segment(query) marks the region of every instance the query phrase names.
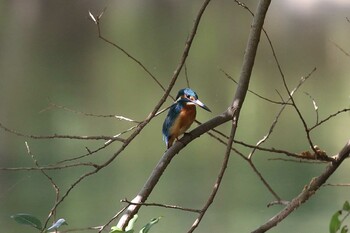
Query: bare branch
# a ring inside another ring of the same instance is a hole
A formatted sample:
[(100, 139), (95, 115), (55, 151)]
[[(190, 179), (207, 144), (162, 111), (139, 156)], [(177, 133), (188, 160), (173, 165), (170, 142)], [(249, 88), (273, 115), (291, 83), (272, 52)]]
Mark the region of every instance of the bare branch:
[(190, 88), (189, 77), (188, 76), (187, 67), (185, 63), (184, 69), (185, 71), (185, 75), (187, 86), (188, 87)]
[(239, 117), (240, 113), (240, 109), (242, 108), (248, 89), (258, 47), (263, 26), (267, 11), (269, 7), (271, 0), (260, 0), (257, 7), (248, 39), (243, 60), (243, 63), (240, 75), (239, 83), (237, 88), (231, 105), (227, 111), (228, 115), (232, 117), (231, 133), (227, 143), (225, 155), (221, 168), (211, 193), (201, 212), (189, 230), (188, 233), (192, 232), (196, 229), (203, 218), (206, 212), (214, 200), (219, 188), (226, 170), (235, 136)]
[(337, 111), (336, 113), (332, 114), (319, 122), (310, 128), (309, 127), (309, 131), (311, 131), (322, 124), (334, 117), (338, 115), (339, 114), (343, 113), (348, 112), (350, 111), (350, 108), (345, 108), (345, 109)]
[(167, 208), (180, 210), (184, 211), (200, 213), (201, 211), (201, 210), (189, 208), (179, 206), (175, 205), (169, 205), (157, 203), (135, 203), (130, 201), (126, 199), (124, 199), (120, 201), (123, 202), (134, 205), (151, 206), (162, 207)]
[[(52, 186), (55, 192), (55, 202), (57, 202), (59, 198), (60, 192), (60, 190), (58, 186), (50, 176), (42, 169), (40, 169), (41, 173), (48, 179)], [(32, 154), (28, 143), (26, 141), (25, 143), (27, 150), (28, 155), (31, 156), (31, 157), (37, 168), (40, 168), (40, 166), (38, 162), (35, 158), (33, 154)], [(50, 215), (51, 213), (54, 217), (56, 213), (56, 209), (52, 208)], [(47, 221), (45, 225), (43, 228), (42, 232), (44, 232), (47, 225)]]
[[(248, 159), (251, 159), (253, 154), (255, 153), (257, 147), (258, 147), (267, 140), (273, 131), (277, 123), (279, 118), (287, 105), (283, 105), (274, 120), (267, 134), (260, 140), (258, 142), (255, 147), (250, 154), (249, 153)], [(286, 102), (292, 101), (294, 107), (293, 95), (308, 78), (316, 71), (316, 68), (314, 68), (306, 77), (302, 77), (299, 82), (297, 86), (289, 93), (289, 98)]]
[(335, 184), (329, 183), (327, 183), (323, 185), (324, 187), (328, 186), (339, 187), (350, 187), (350, 183), (339, 183)]
[[(145, 202), (155, 186), (159, 179), (162, 174), (171, 160), (175, 155), (181, 148), (179, 143), (175, 143), (163, 156), (159, 162), (144, 186), (136, 197), (132, 201), (137, 203), (141, 203)], [(153, 111), (150, 115), (148, 119), (150, 120), (158, 110), (160, 108), (161, 104), (165, 102), (166, 98), (169, 94), (177, 79), (183, 66), (184, 66), (186, 60), (193, 41), (195, 36), (202, 16), (210, 0), (206, 0), (202, 6), (195, 20), (193, 28), (187, 41), (185, 47), (183, 54), (180, 60), (180, 62), (175, 71), (172, 79), (167, 90)], [(121, 218), (118, 223), (117, 227), (121, 229), (125, 229), (128, 224), (129, 220), (137, 213), (140, 207), (139, 205), (130, 205), (125, 214)], [(142, 123), (139, 127), (143, 127)], [(201, 127), (204, 129), (204, 126)]]
[[(136, 63), (153, 79), (164, 92), (166, 92), (166, 90), (165, 88), (151, 72), (146, 68), (144, 64), (135, 57), (133, 56), (128, 52), (117, 44), (111, 41), (102, 35), (101, 30), (100, 23), (101, 17), (99, 17), (96, 19), (96, 17), (92, 17), (95, 18), (95, 20), (94, 21), (97, 26), (98, 32), (98, 37), (105, 42), (111, 45), (119, 50)], [(103, 13), (105, 11), (104, 9)], [(91, 14), (90, 11), (89, 14)], [(102, 14), (99, 15), (102, 16)]]
[(305, 92), (304, 92), (308, 97), (309, 95), (309, 97), (312, 101), (313, 105), (316, 115), (316, 123), (314, 124), (318, 124), (319, 120), (319, 117), (318, 106), (315, 100), (309, 93)]
[(106, 229), (107, 226), (109, 225), (121, 215), (129, 206), (130, 205), (127, 205), (124, 207), (117, 213), (104, 225), (100, 227), (98, 232), (100, 233), (101, 232)]
[(125, 141), (125, 139), (117, 137), (105, 136), (86, 136), (66, 135), (61, 135), (57, 134), (51, 135), (34, 135), (24, 134), (20, 132), (10, 129), (6, 127), (1, 123), (0, 124), (0, 128), (1, 128), (5, 131), (16, 135), (19, 136), (34, 139), (67, 139), (86, 140), (111, 140), (123, 142)]
[(344, 54), (349, 57), (350, 57), (350, 54), (346, 51), (339, 45), (333, 41), (330, 40), (330, 42)]
[(322, 161), (324, 160), (320, 161), (319, 159), (317, 160), (304, 160), (305, 158), (303, 157), (298, 160), (296, 159), (277, 158), (271, 158), (267, 160), (272, 161), (281, 161), (288, 162), (301, 163), (312, 164), (316, 164), (325, 163), (330, 161), (334, 161), (334, 159), (327, 161)]
[[(299, 109), (299, 108), (296, 104), (294, 100), (293, 95), (294, 91), (290, 92), (285, 78), (284, 76), (282, 77), (283, 83), (285, 88), (288, 93), (290, 100), (292, 103), (292, 105), (297, 113), (297, 114), (303, 125), (306, 135), (308, 141), (310, 146), (316, 154), (317, 154), (316, 148), (315, 150), (314, 148), (314, 142), (313, 144), (310, 134), (310, 130), (309, 132), (308, 126), (304, 117)], [(312, 74), (316, 69), (315, 67), (314, 69), (310, 74)], [(307, 76), (309, 77), (311, 75)]]
[(283, 205), (285, 206), (291, 203), (288, 201), (282, 200), (278, 200), (276, 201), (275, 201), (268, 203), (267, 207), (270, 207), (274, 205)]
[(63, 165), (59, 166), (59, 165), (46, 166), (34, 167), (16, 167), (12, 168), (8, 167), (0, 167), (0, 170), (5, 171), (35, 171), (54, 170), (58, 170), (63, 169), (77, 167), (82, 166), (91, 167), (95, 167), (93, 168), (99, 167), (99, 165), (92, 163), (88, 162), (90, 163), (80, 163)]
[[(267, 101), (268, 102), (275, 104), (287, 105), (291, 105), (290, 103), (282, 102), (271, 100), (253, 91), (248, 89), (248, 92), (252, 93), (253, 95), (257, 96), (257, 97)], [(224, 73), (227, 78), (232, 81), (236, 84), (238, 84), (238, 82), (232, 78), (229, 74), (224, 71), (225, 70), (220, 69), (220, 71)]]
[(106, 115), (97, 114), (81, 112), (81, 111), (74, 110), (65, 106), (54, 103), (49, 100), (49, 106), (46, 108), (40, 111), (40, 113), (41, 113), (50, 109), (53, 108), (63, 109), (63, 110), (71, 112), (77, 114), (79, 114), (90, 117), (111, 118), (115, 118), (119, 120), (122, 120), (130, 122), (139, 123), (141, 122), (122, 116), (112, 114)]
[(252, 232), (253, 233), (260, 233), (265, 232), (275, 226), (285, 218), (291, 213), (298, 207), (309, 199), (327, 180), (337, 169), (341, 164), (344, 160), (344, 159), (348, 157), (350, 153), (350, 139), (340, 152), (335, 156), (336, 160), (328, 165), (325, 169), (319, 176), (312, 179), (308, 185), (306, 185), (299, 195), (295, 198), (280, 212), (273, 217), (267, 222)]

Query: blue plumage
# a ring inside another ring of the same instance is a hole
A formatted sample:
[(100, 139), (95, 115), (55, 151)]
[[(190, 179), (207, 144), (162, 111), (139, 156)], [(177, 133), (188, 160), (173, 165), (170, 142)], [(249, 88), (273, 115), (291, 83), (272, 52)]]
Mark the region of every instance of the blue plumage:
[(162, 132), (163, 134), (163, 139), (169, 149), (172, 146), (173, 142), (189, 128), (195, 119), (196, 114), (196, 110), (195, 105), (197, 105), (208, 111), (211, 111), (203, 103), (198, 100), (198, 96), (192, 89), (188, 88), (184, 88), (179, 91), (176, 98), (176, 101), (170, 108), (166, 118), (163, 124)]

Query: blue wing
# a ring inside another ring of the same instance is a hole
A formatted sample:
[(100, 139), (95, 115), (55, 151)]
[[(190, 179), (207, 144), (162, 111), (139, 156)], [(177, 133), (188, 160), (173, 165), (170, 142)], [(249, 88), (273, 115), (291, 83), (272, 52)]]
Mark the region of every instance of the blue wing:
[(166, 118), (163, 124), (162, 132), (163, 134), (163, 139), (168, 146), (168, 140), (170, 139), (171, 135), (170, 136), (172, 126), (173, 126), (176, 119), (180, 113), (181, 111), (181, 104), (177, 103), (174, 103), (170, 108)]

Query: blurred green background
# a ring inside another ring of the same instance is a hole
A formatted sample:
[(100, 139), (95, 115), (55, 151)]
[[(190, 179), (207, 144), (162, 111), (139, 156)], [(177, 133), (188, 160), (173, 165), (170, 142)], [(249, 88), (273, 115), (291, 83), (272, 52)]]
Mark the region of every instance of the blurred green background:
[[(0, 2), (1, 21), (0, 44), (0, 121), (7, 127), (28, 134), (43, 135), (58, 134), (81, 135), (114, 135), (134, 125), (111, 118), (89, 117), (55, 108), (44, 111), (51, 101), (78, 111), (99, 114), (114, 114), (140, 120), (146, 117), (162, 95), (162, 91), (138, 65), (113, 47), (98, 39), (96, 26), (88, 18), (88, 11), (97, 14), (108, 5), (101, 22), (102, 34), (139, 59), (158, 79), (163, 85), (167, 86), (182, 54), (183, 49), (202, 1), (150, 1), (130, 0), (108, 1), (78, 0), (74, 1), (6, 0)], [(272, 40), (288, 83), (291, 89), (316, 66), (317, 70), (296, 95), (296, 101), (310, 126), (317, 120), (310, 97), (304, 93), (308, 93), (318, 102), (320, 119), (349, 106), (350, 59), (336, 47), (334, 42), (349, 52), (350, 23), (346, 19), (350, 14), (349, 1), (273, 1), (264, 26)], [(245, 47), (252, 19), (250, 14), (232, 1), (213, 1), (205, 12), (187, 62), (187, 72), (191, 86), (213, 113), (198, 110), (197, 119), (203, 122), (223, 112), (231, 102), (236, 85), (226, 78), (221, 69), (238, 79)], [(108, 167), (81, 182), (70, 194), (58, 209), (57, 217), (66, 219), (69, 224), (64, 229), (103, 225), (123, 206), (118, 200), (125, 198), (132, 199), (140, 189), (165, 150), (161, 134), (161, 127), (165, 113), (153, 120), (120, 156)], [(249, 232), (262, 224), (280, 210), (281, 206), (265, 207), (274, 198), (244, 160), (233, 154), (217, 197), (196, 232)], [(208, 197), (221, 165), (225, 148), (206, 134), (191, 143), (174, 159), (148, 201), (197, 208), (201, 208)], [(0, 220), (1, 232), (36, 232), (28, 227), (17, 225), (9, 216), (20, 212), (31, 213), (45, 220), (54, 202), (54, 192), (48, 180), (38, 171), (22, 171), (18, 172), (0, 171)], [(103, 141), (51, 140), (36, 140), (20, 137), (0, 130), (0, 167), (33, 167), (33, 162), (27, 154), (24, 142), (28, 142), (32, 152), (42, 166), (87, 153), (85, 147), (93, 149), (102, 145)], [(338, 187), (324, 187), (310, 200), (270, 232), (327, 232), (330, 217), (349, 198), (350, 188)], [(274, 154), (258, 152), (253, 159), (261, 173), (280, 196), (288, 201), (296, 196), (310, 179), (323, 171), (325, 165), (272, 161), (267, 159), (281, 157)], [(266, 134), (280, 107), (248, 94), (240, 119), (237, 138), (253, 145)], [(276, 89), (286, 98), (286, 93), (266, 38), (262, 36), (250, 88), (267, 98), (279, 100)], [(309, 149), (301, 122), (292, 108), (286, 108), (271, 138), (265, 146), (283, 149), (298, 153)], [(330, 155), (336, 154), (349, 138), (349, 114), (345, 112), (312, 132), (313, 141)], [(187, 232), (197, 214), (160, 208), (144, 207), (140, 212), (137, 229), (154, 217), (164, 216), (151, 232)], [(90, 169), (81, 167), (48, 172), (64, 192), (76, 179)], [(81, 161), (104, 162), (121, 146), (117, 142), (102, 151)], [(349, 165), (347, 161), (328, 181), (334, 183), (349, 183)], [(182, 72), (172, 94), (187, 84)], [(222, 132), (229, 133), (230, 123), (218, 127)], [(254, 11), (257, 1), (246, 1), (247, 5)], [(251, 152), (245, 148), (237, 147), (244, 153)], [(170, 97), (164, 108), (172, 103)]]

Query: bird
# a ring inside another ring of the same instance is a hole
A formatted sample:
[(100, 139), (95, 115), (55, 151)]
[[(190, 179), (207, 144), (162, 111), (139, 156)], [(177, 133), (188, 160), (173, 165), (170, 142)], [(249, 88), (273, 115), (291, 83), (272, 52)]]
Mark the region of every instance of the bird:
[(167, 149), (171, 148), (176, 138), (178, 141), (178, 137), (186, 132), (194, 121), (196, 116), (196, 105), (210, 112), (212, 111), (204, 104), (198, 99), (196, 92), (189, 88), (182, 88), (178, 93), (176, 97), (176, 101), (170, 106), (168, 113), (164, 121), (162, 129), (163, 139), (165, 141)]

